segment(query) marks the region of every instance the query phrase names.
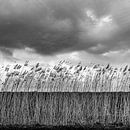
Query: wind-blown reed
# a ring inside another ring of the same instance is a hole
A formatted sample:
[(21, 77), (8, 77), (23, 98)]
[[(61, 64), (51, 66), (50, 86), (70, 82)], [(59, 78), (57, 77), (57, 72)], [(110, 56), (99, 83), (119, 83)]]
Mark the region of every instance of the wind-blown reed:
[(11, 68), (13, 66), (8, 66), (1, 68), (0, 73), (0, 120), (0, 124), (5, 125), (21, 125), (19, 126), (27, 125), (25, 126), (31, 125), (60, 126), (71, 126), (75, 125), (82, 126), (92, 126), (97, 123), (105, 126), (113, 124), (121, 124), (125, 126), (130, 126), (130, 92), (129, 94), (130, 86), (130, 69), (128, 65), (123, 68), (116, 68), (109, 65), (105, 66), (98, 65), (88, 66), (83, 66), (79, 64), (75, 66), (66, 64), (63, 62), (58, 63), (60, 64), (50, 67), (44, 67), (37, 64), (31, 68), (29, 67), (27, 62), (22, 66), (17, 64)]
[(54, 93), (32, 92), (28, 93), (26, 92), (22, 92), (18, 93), (14, 92), (1, 92), (0, 95), (0, 124), (5, 125), (27, 125), (25, 126), (40, 124), (38, 125), (53, 126), (69, 126), (73, 125), (86, 126), (92, 126), (96, 123), (99, 123), (104, 126), (108, 126), (112, 124), (117, 124), (121, 123), (125, 126), (129, 126), (130, 124), (130, 93)]
[(0, 80), (1, 78), (0, 87), (0, 91), (4, 92), (8, 91), (9, 92), (30, 92), (34, 91), (41, 92), (121, 92), (119, 91), (125, 92), (129, 92), (130, 90), (130, 69), (128, 65), (123, 68), (118, 67), (118, 68), (109, 65), (105, 66), (98, 65), (86, 66), (82, 66), (81, 64), (75, 65), (67, 64), (64, 62), (60, 62), (60, 63), (54, 66), (49, 67), (40, 66), (39, 63), (34, 66), (30, 68), (29, 68), (27, 63), (24, 64), (24, 66), (19, 65), (11, 66), (8, 65), (0, 70)]

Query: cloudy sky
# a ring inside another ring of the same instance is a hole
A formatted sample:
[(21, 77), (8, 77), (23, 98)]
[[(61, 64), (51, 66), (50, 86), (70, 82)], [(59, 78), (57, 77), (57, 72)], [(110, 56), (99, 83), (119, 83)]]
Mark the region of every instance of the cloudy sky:
[(52, 64), (57, 61), (65, 59), (75, 63), (80, 61), (85, 64), (90, 62), (101, 63), (106, 63), (119, 64), (130, 63), (130, 0), (0, 0), (0, 63), (5, 63), (24, 62), (26, 59), (33, 63), (38, 62), (46, 62)]

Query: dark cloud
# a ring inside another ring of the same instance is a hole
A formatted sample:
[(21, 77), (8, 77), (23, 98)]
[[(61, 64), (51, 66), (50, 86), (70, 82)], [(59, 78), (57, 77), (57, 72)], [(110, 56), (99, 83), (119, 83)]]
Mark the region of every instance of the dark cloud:
[[(129, 39), (130, 31), (129, 24), (130, 26), (129, 9), (130, 5), (128, 3), (117, 0), (113, 2), (113, 0), (63, 0), (65, 1), (57, 0), (4, 0), (0, 0), (0, 47), (7, 48), (12, 48), (10, 49), (29, 47), (35, 49), (38, 53), (50, 55), (52, 54), (76, 50), (84, 50), (96, 54), (100, 54), (113, 49), (118, 47), (116, 46), (123, 46), (118, 43), (122, 43), (129, 47), (130, 37)], [(101, 18), (106, 16), (111, 15), (114, 22), (110, 27), (108, 27), (102, 23)], [(86, 10), (92, 10), (95, 18), (99, 20), (98, 25), (97, 26), (93, 25), (92, 17), (90, 18), (86, 15)], [(125, 23), (121, 20), (126, 17), (127, 23)], [(100, 44), (104, 47), (98, 48), (98, 44)], [(121, 7), (122, 3), (125, 8)], [(121, 11), (126, 9), (126, 12)], [(120, 6), (116, 6), (117, 3)], [(90, 49), (94, 47), (96, 49)], [(120, 19), (120, 15), (122, 16)]]
[[(78, 44), (77, 34), (74, 28), (68, 31), (64, 31), (65, 27), (64, 23), (63, 23), (65, 19), (70, 19), (71, 23), (74, 15), (72, 14), (68, 14), (71, 12), (66, 9), (62, 11), (62, 6), (57, 9), (50, 4), (45, 6), (44, 3), (47, 3), (44, 1), (39, 3), (35, 1), (34, 3), (28, 3), (32, 1), (23, 1), (19, 0), (19, 4), (12, 1), (8, 2), (9, 1), (2, 2), (2, 4), (0, 7), (1, 12), (0, 15), (0, 42), (0, 46), (10, 48), (22, 48), (27, 46), (31, 48), (34, 48), (37, 52), (45, 54), (52, 54), (58, 52), (71, 47)], [(53, 27), (53, 24), (59, 22), (61, 21), (57, 27)], [(61, 25), (61, 30), (57, 28)], [(67, 27), (69, 23), (65, 23)], [(64, 18), (60, 18), (60, 14), (62, 17)], [(6, 6), (6, 9), (3, 8)], [(51, 9), (54, 8), (55, 10)], [(15, 7), (12, 6), (15, 5)], [(53, 11), (53, 13), (50, 12)], [(24, 7), (25, 4), (26, 6)]]
[(14, 21), (9, 24), (1, 24), (0, 27), (1, 30), (0, 35), (1, 36), (0, 40), (0, 44), (2, 47), (15, 48), (23, 48), (27, 46), (27, 47), (34, 48), (37, 52), (45, 54), (51, 54), (56, 52), (61, 51), (67, 48), (72, 48), (70, 47), (78, 44), (77, 35), (75, 32), (66, 32), (50, 30), (46, 29), (45, 27), (43, 28), (37, 26), (33, 26), (28, 24), (25, 24)]

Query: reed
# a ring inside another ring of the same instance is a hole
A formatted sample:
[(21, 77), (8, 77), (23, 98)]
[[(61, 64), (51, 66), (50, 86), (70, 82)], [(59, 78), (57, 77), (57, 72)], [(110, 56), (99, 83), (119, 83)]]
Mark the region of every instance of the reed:
[(0, 122), (3, 126), (10, 125), (21, 125), (19, 126), (27, 125), (25, 126), (35, 125), (40, 124), (38, 125), (53, 126), (87, 126), (92, 126), (97, 123), (98, 123), (104, 126), (108, 126), (112, 124), (121, 124), (121, 123), (125, 126), (129, 126), (130, 124), (130, 93), (120, 92), (122, 93), (88, 93), (90, 92), (84, 93), (69, 93), (61, 92), (63, 93), (56, 92), (58, 93), (52, 92), (54, 93), (36, 92), (1, 92), (0, 95)]
[(3, 92), (35, 92), (33, 91), (42, 92), (129, 92), (130, 90), (130, 69), (128, 65), (125, 67), (120, 68), (120, 67), (117, 68), (109, 65), (105, 66), (97, 65), (89, 66), (85, 66), (85, 67), (80, 64), (76, 65), (70, 65), (62, 63), (57, 64), (57, 65), (49, 67), (39, 66), (41, 65), (37, 64), (31, 68), (26, 65), (28, 64), (26, 64), (20, 68), (18, 64), (16, 65), (12, 68), (6, 68), (8, 67), (2, 68), (5, 70), (0, 70), (0, 91)]

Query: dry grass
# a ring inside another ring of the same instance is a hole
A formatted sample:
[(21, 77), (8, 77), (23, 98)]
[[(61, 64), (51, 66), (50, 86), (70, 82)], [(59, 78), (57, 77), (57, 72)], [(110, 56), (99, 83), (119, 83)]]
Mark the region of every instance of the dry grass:
[(76, 65), (77, 66), (67, 65), (64, 62), (52, 67), (43, 67), (38, 64), (29, 69), (27, 62), (24, 66), (15, 65), (13, 68), (7, 66), (2, 68), (0, 72), (1, 80), (0, 105), (0, 124), (5, 125), (33, 125), (40, 124), (38, 125), (57, 126), (71, 126), (75, 125), (84, 126), (92, 126), (97, 123), (101, 124), (106, 126), (112, 124), (117, 124), (121, 123), (126, 126), (130, 126), (130, 95), (129, 91), (130, 79), (130, 69), (128, 65), (123, 68), (115, 68), (109, 65), (105, 66), (97, 65), (87, 66), (85, 67), (80, 64)]
[(125, 66), (124, 68), (117, 68), (109, 65), (105, 66), (98, 65), (84, 66), (80, 65), (82, 64), (75, 65), (67, 64), (64, 62), (60, 62), (60, 63), (56, 65), (51, 67), (47, 67), (41, 66), (38, 64), (34, 66), (30, 69), (28, 63), (26, 63), (22, 66), (18, 65), (18, 64), (14, 66), (8, 66), (1, 68), (0, 73), (0, 77), (1, 81), (0, 88), (2, 92), (8, 91), (9, 92), (30, 92), (34, 91), (43, 92), (121, 92), (119, 91), (125, 92), (129, 92), (130, 88), (130, 70), (129, 66)]
[(0, 123), (3, 125), (27, 125), (25, 126), (40, 124), (38, 125), (57, 126), (61, 126), (59, 125), (66, 126), (76, 125), (83, 126), (92, 126), (96, 123), (98, 123), (107, 126), (111, 124), (117, 124), (121, 123), (126, 126), (130, 125), (130, 93), (55, 93), (29, 92), (31, 93), (24, 92), (20, 93), (6, 92), (1, 92), (0, 95)]

